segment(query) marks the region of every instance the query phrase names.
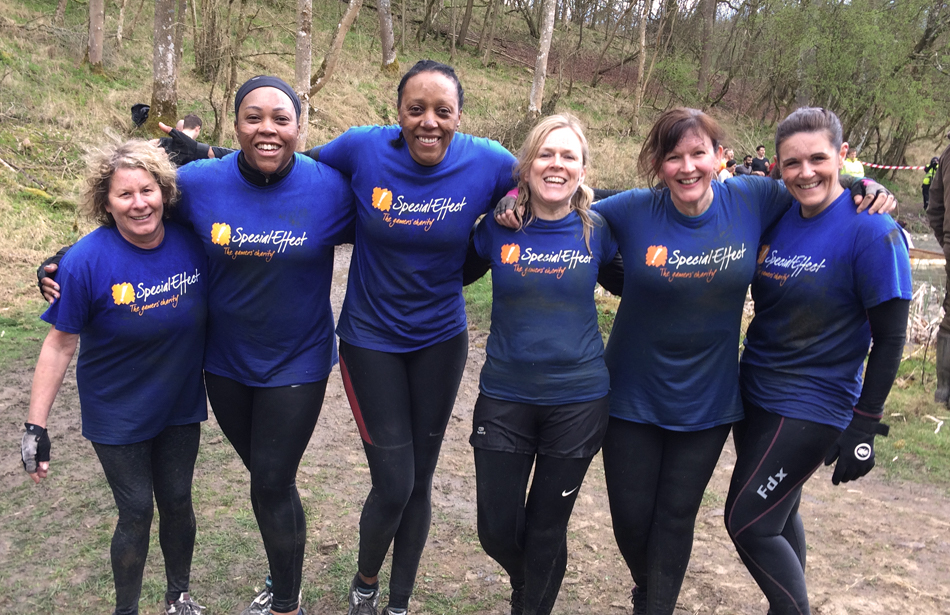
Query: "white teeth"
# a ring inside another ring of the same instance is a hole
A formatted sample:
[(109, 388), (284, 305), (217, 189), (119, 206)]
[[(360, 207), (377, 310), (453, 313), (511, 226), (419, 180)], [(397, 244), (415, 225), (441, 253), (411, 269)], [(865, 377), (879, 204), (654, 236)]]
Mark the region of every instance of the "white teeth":
[(439, 139), (436, 137), (419, 137), (419, 140), (424, 144), (430, 145), (433, 144), (437, 143)]
[(678, 182), (682, 185), (691, 185), (699, 181), (699, 178), (692, 178), (694, 179), (689, 179), (681, 180)]
[(133, 216), (132, 219), (138, 221), (147, 219), (152, 214), (145, 214), (147, 215), (137, 217)]
[(279, 149), (279, 146), (272, 144), (260, 144), (256, 146), (257, 149), (267, 151), (275, 151)]
[(810, 189), (818, 186), (820, 182), (817, 181), (810, 184), (800, 185), (801, 190), (802, 189)]
[(544, 182), (547, 183), (552, 183), (562, 185), (566, 183), (566, 181), (564, 178), (556, 177), (547, 177), (549, 178), (544, 178)]

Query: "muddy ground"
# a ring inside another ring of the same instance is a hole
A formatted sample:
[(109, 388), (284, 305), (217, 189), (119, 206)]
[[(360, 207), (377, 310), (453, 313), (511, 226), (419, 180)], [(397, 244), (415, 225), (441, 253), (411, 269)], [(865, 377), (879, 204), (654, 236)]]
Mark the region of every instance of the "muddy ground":
[[(38, 488), (27, 485), (16, 451), (28, 397), (32, 366), (23, 362), (0, 375), (0, 441), (7, 442), (0, 466), (0, 587), (0, 608), (5, 613), (34, 612), (33, 606), (46, 603), (52, 612), (109, 613), (111, 608), (108, 544), (115, 511), (91, 446), (80, 435), (74, 372), (69, 372), (49, 424), (54, 439), (52, 476)], [(889, 483), (874, 473), (850, 487), (834, 487), (824, 467), (807, 483), (801, 508), (809, 540), (807, 572), (813, 612), (820, 615), (873, 614), (927, 615), (950, 612), (950, 503), (943, 490), (921, 485)], [(411, 609), (418, 613), (507, 613), (507, 580), (498, 566), (480, 550), (475, 532), (474, 470), (468, 437), (487, 331), (471, 330), (469, 360), (434, 481), (432, 526)], [(369, 488), (369, 474), (337, 369), (331, 376), (321, 419), (301, 466), (298, 483), (311, 522), (304, 582), (304, 603), (310, 613), (344, 613), (345, 586), (353, 572), (360, 505)], [(194, 488), (199, 534), (192, 584), (194, 593), (209, 607), (208, 615), (239, 612), (256, 581), (266, 572), (259, 540), (247, 500), (247, 475), (212, 419), (206, 424)], [(630, 581), (613, 540), (600, 458), (592, 466), (574, 512), (569, 534), (570, 564), (555, 613), (629, 613)], [(768, 607), (735, 553), (722, 524), (722, 508), (735, 455), (728, 442), (712, 481), (697, 522), (693, 554), (676, 613), (764, 615)], [(152, 548), (147, 574), (153, 597), (161, 593), (161, 562), (157, 545)], [(334, 304), (338, 314), (348, 259), (347, 250), (338, 250)], [(143, 600), (142, 613), (160, 613), (160, 607)]]

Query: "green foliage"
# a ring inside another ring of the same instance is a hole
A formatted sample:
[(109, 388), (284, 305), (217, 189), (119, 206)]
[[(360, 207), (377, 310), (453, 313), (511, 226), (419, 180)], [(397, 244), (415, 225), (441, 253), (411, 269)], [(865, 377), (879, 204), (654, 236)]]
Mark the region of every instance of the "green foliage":
[(476, 282), (464, 288), (463, 292), (466, 302), (466, 312), (470, 328), (487, 331), (490, 329), (491, 315), (492, 293), (492, 282), (490, 274), (488, 274)]

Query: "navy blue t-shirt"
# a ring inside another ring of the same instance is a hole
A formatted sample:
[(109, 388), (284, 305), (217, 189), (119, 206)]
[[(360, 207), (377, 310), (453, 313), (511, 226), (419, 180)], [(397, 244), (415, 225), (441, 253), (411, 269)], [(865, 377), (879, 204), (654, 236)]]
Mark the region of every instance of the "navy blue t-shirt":
[(752, 288), (756, 314), (747, 332), (741, 363), (741, 393), (756, 405), (783, 416), (812, 421), (844, 429), (852, 419), (852, 409), (861, 393), (863, 362), (868, 352), (871, 336), (866, 310), (892, 299), (910, 299), (913, 293), (908, 251), (903, 232), (889, 216), (857, 214), (847, 190), (826, 209), (809, 220), (801, 217), (798, 203), (763, 238)]
[(715, 196), (707, 211), (696, 217), (685, 216), (673, 206), (668, 190), (631, 190), (596, 203), (593, 208), (606, 219), (618, 241), (625, 268), (623, 296), (604, 356), (611, 376), (610, 413), (614, 417), (680, 431), (696, 431), (740, 420), (743, 414), (738, 388), (738, 357), (742, 308), (755, 267), (756, 251), (762, 232), (787, 210), (792, 200), (782, 184), (767, 178), (745, 176), (711, 184)]
[(109, 445), (133, 444), (153, 438), (168, 426), (193, 424), (207, 419), (207, 407), (202, 372), (207, 304), (206, 258), (192, 232), (166, 220), (163, 242), (155, 249), (142, 249), (126, 241), (115, 227), (100, 227), (78, 241), (62, 259), (57, 277), (62, 295), (41, 317), (60, 331), (80, 335), (77, 375), (84, 437), (94, 442)]
[(320, 149), (320, 159), (350, 178), (358, 206), (356, 238), (349, 274), (347, 291), (337, 331), (341, 339), (355, 346), (386, 352), (409, 352), (453, 338), (466, 329), (462, 281), (462, 270), (472, 225), (515, 185), (512, 174), (515, 158), (497, 142), (456, 132), (442, 161), (434, 166), (422, 166), (413, 160), (404, 141), (393, 147), (392, 143), (400, 134), (400, 126), (369, 126), (352, 128)]
[(486, 361), (481, 371), (480, 392), (495, 399), (539, 405), (552, 405), (583, 402), (603, 398), (609, 392), (609, 376), (603, 357), (603, 342), (599, 331), (594, 291), (600, 266), (610, 261), (618, 249), (609, 227), (598, 214), (590, 213), (594, 224), (588, 250), (583, 237), (583, 224), (574, 211), (558, 221), (536, 220), (519, 232), (500, 226), (489, 215), (480, 223), (475, 235), (477, 254), (491, 262), (493, 298), (491, 328), (486, 347)]
[(251, 386), (274, 387), (316, 382), (327, 377), (337, 358), (330, 299), (334, 246), (352, 240), (355, 209), (349, 182), (337, 171), (298, 153), (291, 172), (273, 186), (259, 187), (248, 182), (239, 171), (236, 152), (223, 158), (199, 161), (180, 168), (178, 174), (182, 197), (176, 212), (193, 227), (209, 257), (209, 318), (205, 370)]

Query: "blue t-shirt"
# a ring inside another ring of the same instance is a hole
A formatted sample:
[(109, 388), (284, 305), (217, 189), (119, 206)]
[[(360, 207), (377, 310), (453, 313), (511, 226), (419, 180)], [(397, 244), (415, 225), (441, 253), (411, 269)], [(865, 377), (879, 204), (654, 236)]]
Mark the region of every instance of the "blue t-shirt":
[(334, 246), (352, 240), (355, 207), (348, 181), (339, 172), (298, 153), (292, 171), (273, 186), (259, 187), (250, 183), (239, 173), (237, 153), (222, 158), (196, 162), (178, 169), (182, 196), (177, 213), (193, 227), (209, 257), (209, 315), (205, 370), (251, 386), (274, 387), (321, 381), (327, 377), (337, 358), (330, 299)]
[(475, 235), (475, 247), (481, 257), (491, 261), (493, 298), (491, 328), (486, 347), (486, 361), (481, 371), (480, 391), (491, 398), (537, 405), (552, 405), (583, 402), (605, 397), (609, 390), (609, 376), (603, 357), (603, 342), (599, 331), (594, 291), (600, 266), (613, 258), (618, 246), (609, 228), (600, 216), (590, 213), (594, 224), (590, 239), (590, 253), (584, 241), (582, 221), (574, 211), (558, 221), (536, 220), (519, 232), (500, 226), (489, 216), (480, 223)]
[(192, 424), (208, 419), (202, 371), (207, 305), (206, 258), (193, 234), (175, 223), (166, 221), (163, 242), (155, 249), (142, 249), (126, 241), (115, 227), (101, 227), (79, 240), (62, 259), (57, 277), (62, 296), (40, 317), (60, 331), (80, 335), (77, 375), (84, 438), (106, 445), (132, 444), (153, 438), (168, 426)]
[(429, 167), (416, 164), (403, 141), (394, 147), (392, 143), (400, 134), (399, 126), (354, 127), (320, 149), (320, 159), (350, 178), (358, 205), (355, 246), (350, 267), (347, 290), (337, 331), (341, 339), (355, 346), (386, 352), (407, 352), (448, 340), (467, 328), (462, 291), (462, 270), (472, 225), (515, 185), (512, 175), (515, 158), (497, 142), (456, 132), (441, 163)]
[(783, 185), (768, 178), (744, 177), (713, 183), (714, 200), (704, 213), (693, 218), (680, 213), (673, 204), (668, 190), (632, 190), (598, 202), (593, 206), (607, 221), (617, 239), (625, 267), (623, 295), (604, 356), (611, 374), (611, 416), (679, 431), (696, 431), (740, 420), (743, 414), (738, 388), (738, 357), (741, 317), (745, 297), (755, 269), (755, 255), (761, 234), (787, 210), (792, 200)]
[(889, 216), (857, 214), (847, 190), (826, 209), (810, 219), (802, 218), (797, 203), (762, 240), (752, 290), (756, 313), (748, 331), (741, 363), (741, 393), (755, 405), (783, 416), (812, 421), (845, 429), (851, 420), (853, 407), (860, 395), (863, 365), (872, 338), (865, 310), (892, 299), (910, 299), (913, 294), (908, 249), (902, 231)]

